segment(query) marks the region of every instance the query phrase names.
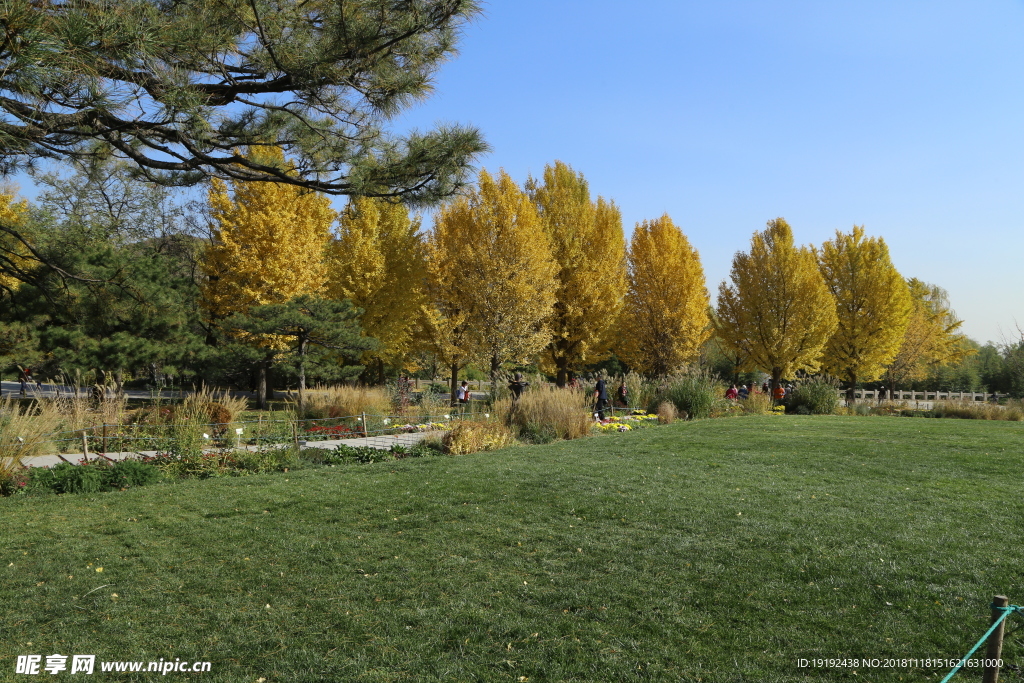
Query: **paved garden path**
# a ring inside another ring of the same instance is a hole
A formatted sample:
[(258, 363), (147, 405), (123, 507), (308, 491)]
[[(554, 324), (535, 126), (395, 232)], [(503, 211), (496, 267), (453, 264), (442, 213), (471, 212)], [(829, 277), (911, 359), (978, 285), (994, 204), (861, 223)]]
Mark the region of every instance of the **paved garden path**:
[[(439, 435), (444, 433), (435, 431), (390, 435), (384, 435), (336, 440), (299, 441), (300, 449), (309, 448), (319, 448), (332, 449), (340, 445), (369, 447), (381, 450), (389, 450), (393, 445), (410, 446), (431, 435)], [(30, 467), (48, 467), (64, 462), (77, 463), (84, 458), (83, 452), (58, 455), (47, 455), (24, 459), (23, 464)], [(158, 451), (148, 450), (146, 451), (132, 451), (108, 453), (101, 455), (90, 451), (88, 459), (92, 461), (105, 459), (113, 461), (129, 458), (137, 458), (157, 455)], [(253, 451), (268, 447), (280, 448), (289, 446), (289, 443), (260, 446), (251, 445), (230, 449), (210, 448), (205, 451), (215, 453), (242, 449)]]

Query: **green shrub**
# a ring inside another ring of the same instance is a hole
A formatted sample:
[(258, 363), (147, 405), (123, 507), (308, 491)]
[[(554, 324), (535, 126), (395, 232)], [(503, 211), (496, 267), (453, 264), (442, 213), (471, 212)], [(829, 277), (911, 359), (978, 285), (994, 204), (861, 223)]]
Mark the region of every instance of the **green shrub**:
[(306, 462), (316, 465), (334, 464), (334, 449), (320, 448), (305, 448), (299, 451), (299, 457)]
[(395, 458), (406, 457), (424, 457), (435, 456), (443, 454), (443, 448), (439, 442), (424, 439), (407, 448), (398, 445), (392, 446), (391, 452), (395, 454)]
[(662, 402), (668, 401), (675, 405), (682, 419), (684, 412), (689, 418), (696, 419), (709, 417), (717, 397), (717, 388), (715, 380), (706, 372), (697, 373), (669, 378), (658, 390), (648, 409), (652, 413), (657, 413), (658, 407)]
[(320, 463), (329, 465), (351, 463), (367, 464), (388, 461), (394, 457), (390, 451), (378, 449), (367, 446), (348, 446), (342, 444), (331, 450), (316, 449), (323, 452), (316, 456)]
[(29, 493), (94, 493), (124, 489), (135, 486), (142, 486), (154, 483), (160, 478), (160, 472), (154, 465), (134, 460), (123, 460), (112, 465), (104, 462), (76, 465), (69, 463), (61, 463), (51, 468), (33, 468), (27, 471), (27, 481), (24, 490)]
[(234, 471), (241, 473), (263, 473), (287, 471), (289, 469), (294, 469), (299, 463), (295, 448), (268, 447), (258, 449), (254, 451), (236, 451), (231, 454), (230, 468)]
[(59, 494), (68, 493), (97, 493), (104, 489), (104, 481), (103, 472), (96, 465), (75, 465), (68, 463), (61, 463), (51, 468), (34, 468), (30, 474), (29, 488), (31, 492), (50, 492)]
[(112, 489), (121, 489), (152, 484), (160, 479), (160, 471), (152, 464), (144, 463), (134, 459), (123, 459), (104, 470), (105, 484)]
[(787, 412), (798, 414), (811, 414), (822, 415), (835, 413), (839, 403), (839, 399), (835, 383), (823, 379), (815, 378), (800, 384), (787, 399)]

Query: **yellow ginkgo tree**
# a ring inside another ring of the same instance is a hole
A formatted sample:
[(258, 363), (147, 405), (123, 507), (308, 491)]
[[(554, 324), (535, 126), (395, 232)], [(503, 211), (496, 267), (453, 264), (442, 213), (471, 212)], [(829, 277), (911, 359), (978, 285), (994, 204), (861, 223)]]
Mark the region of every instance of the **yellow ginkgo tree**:
[(963, 323), (951, 309), (946, 291), (940, 287), (926, 283), (916, 278), (909, 278), (907, 282), (912, 302), (908, 324), (897, 354), (887, 366), (883, 378), (891, 391), (905, 382), (924, 378), (929, 368), (940, 365), (958, 362), (977, 352), (970, 345), (965, 335), (957, 331)]
[[(288, 184), (265, 182), (234, 182), (229, 186), (214, 178), (208, 196), (212, 235), (201, 266), (205, 278), (201, 287), (201, 303), (213, 325), (235, 313), (245, 314), (254, 306), (283, 303), (302, 294), (322, 295), (327, 277), (325, 253), (335, 215), (326, 196)], [(264, 335), (244, 339), (245, 343), (267, 350), (259, 364), (259, 398), (261, 407), (267, 403), (267, 372), (277, 351), (284, 347), (283, 341)], [(263, 150), (258, 153), (284, 168), (288, 167), (279, 150)]]
[(34, 257), (26, 241), (22, 239), (25, 235), (27, 229), (26, 222), (28, 210), (28, 203), (25, 199), (17, 200), (14, 191), (4, 187), (0, 191), (0, 223), (11, 227), (20, 237), (16, 237), (10, 233), (0, 234), (0, 292), (12, 293), (25, 281), (31, 279), (31, 271), (42, 263)]
[(881, 237), (865, 237), (863, 226), (855, 226), (849, 234), (837, 231), (834, 239), (823, 244), (817, 254), (822, 275), (835, 301), (838, 325), (824, 347), (824, 370), (847, 381), (847, 400), (852, 401), (857, 382), (877, 380), (897, 355), (903, 341), (912, 308), (912, 301), (907, 284), (891, 262), (887, 246)]
[(709, 300), (703, 271), (698, 253), (667, 214), (658, 219), (640, 223), (635, 227), (628, 249), (628, 287), (621, 317), (620, 340), (616, 348), (618, 355), (631, 366), (648, 375), (659, 376), (670, 374), (696, 358), (711, 332), (708, 310)]
[(626, 289), (625, 244), (620, 212), (614, 203), (603, 198), (592, 201), (586, 179), (565, 163), (558, 161), (545, 167), (542, 183), (529, 179), (527, 188), (538, 209), (542, 226), (551, 246), (552, 255), (557, 265), (555, 302), (547, 323), (552, 338), (541, 357), (543, 364), (555, 372), (558, 386), (565, 386), (571, 372), (584, 364), (599, 360), (607, 354), (611, 331), (621, 309)]
[(536, 356), (550, 341), (550, 333), (544, 324), (554, 304), (556, 266), (535, 208), (528, 195), (502, 170), (495, 178), (482, 169), (476, 188), (440, 210), (427, 245), (427, 286), (429, 303), (425, 308), (428, 333), (437, 356), (452, 370), (451, 389), (455, 394), (458, 370), (473, 359), (489, 364), (492, 381), (497, 381), (500, 370), (505, 363), (522, 363)]
[(328, 250), (328, 297), (339, 300), (349, 299), (361, 311), (360, 322), (364, 335), (377, 339), (379, 347), (364, 354), (364, 364), (375, 366), (377, 381), (383, 382), (384, 364), (402, 366), (414, 344), (424, 302), (426, 269), (424, 240), (419, 231), (420, 220), (410, 218), (408, 209), (400, 204), (382, 199), (360, 198), (352, 200), (341, 214), (337, 237), (331, 241)]
[(835, 302), (818, 267), (813, 249), (796, 245), (790, 225), (781, 217), (768, 222), (766, 229), (753, 235), (749, 252), (738, 252), (734, 257), (730, 274), (730, 283), (722, 282), (719, 288), (715, 322), (719, 339), (741, 363), (740, 370), (762, 370), (770, 373), (773, 391), (784, 377), (791, 377), (798, 371), (816, 371), (820, 366), (822, 351), (837, 325)]

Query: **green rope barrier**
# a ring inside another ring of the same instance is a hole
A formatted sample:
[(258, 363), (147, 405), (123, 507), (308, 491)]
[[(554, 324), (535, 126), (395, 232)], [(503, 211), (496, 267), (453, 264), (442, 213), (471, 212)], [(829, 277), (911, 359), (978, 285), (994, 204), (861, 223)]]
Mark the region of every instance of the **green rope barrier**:
[(1016, 612), (1024, 613), (1024, 608), (1014, 605), (1010, 605), (1003, 607), (993, 604), (989, 606), (993, 609), (1001, 609), (1003, 613), (991, 626), (968, 653), (958, 661), (957, 665), (952, 669), (940, 683), (946, 683), (955, 675), (996, 629), (1011, 613)]

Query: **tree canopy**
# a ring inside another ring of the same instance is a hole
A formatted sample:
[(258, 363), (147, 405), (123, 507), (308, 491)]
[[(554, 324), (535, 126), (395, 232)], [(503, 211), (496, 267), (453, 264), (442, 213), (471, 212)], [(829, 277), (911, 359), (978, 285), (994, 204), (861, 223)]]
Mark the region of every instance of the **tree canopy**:
[(907, 284), (891, 262), (886, 244), (881, 237), (865, 237), (863, 226), (855, 226), (849, 234), (836, 231), (835, 238), (824, 243), (818, 253), (819, 267), (835, 302), (838, 326), (825, 345), (823, 364), (827, 371), (846, 380), (848, 384), (848, 398), (852, 401), (857, 381), (877, 379), (896, 355), (904, 338), (912, 303)]
[(628, 288), (623, 311), (619, 355), (632, 366), (643, 372), (657, 376), (667, 375), (695, 359), (711, 332), (708, 313), (709, 299), (699, 255), (682, 232), (666, 214), (659, 219), (638, 224), (633, 233), (628, 252)]
[(722, 282), (719, 289), (716, 323), (719, 336), (741, 362), (741, 369), (761, 369), (771, 373), (773, 390), (781, 379), (801, 370), (814, 372), (819, 366), (822, 349), (836, 327), (835, 302), (826, 285), (811, 249), (795, 245), (791, 227), (782, 217), (768, 222), (766, 229), (752, 236), (750, 253), (738, 252), (734, 257), (730, 275), (731, 285)]
[[(254, 340), (262, 340), (262, 348), (270, 355), (289, 354), (298, 371), (299, 412), (304, 411), (307, 363), (318, 363), (330, 379), (351, 379), (362, 371), (362, 366), (351, 364), (345, 366), (344, 361), (356, 359), (365, 351), (376, 347), (376, 340), (362, 335), (357, 320), (359, 312), (349, 301), (332, 301), (308, 295), (301, 295), (281, 303), (267, 304), (251, 307), (247, 312), (235, 314), (225, 322), (225, 326), (243, 333)], [(336, 352), (335, 357), (325, 357), (330, 350)]]
[(558, 386), (565, 386), (571, 371), (578, 370), (580, 365), (597, 360), (607, 353), (609, 332), (621, 309), (625, 288), (625, 242), (619, 209), (614, 203), (599, 197), (596, 202), (591, 200), (588, 184), (582, 175), (563, 162), (558, 161), (545, 167), (542, 184), (532, 179), (527, 182), (527, 188), (536, 205), (557, 266), (555, 304), (547, 323), (553, 337), (541, 358), (554, 369)]
[(452, 370), (451, 389), (454, 396), (458, 369), (473, 358), (490, 364), (492, 381), (496, 380), (500, 367), (507, 362), (521, 363), (535, 357), (550, 341), (550, 333), (542, 323), (550, 314), (554, 300), (556, 265), (535, 208), (526, 193), (502, 170), (496, 178), (481, 170), (477, 187), (441, 210), (427, 244), (427, 291), (430, 303), (426, 308), (427, 332), (438, 355)]
[[(111, 155), (128, 161), (143, 178), (162, 184), (191, 184), (213, 177), (229, 180), (282, 182), (332, 194), (400, 196), (409, 203), (430, 202), (451, 194), (464, 180), (473, 157), (486, 147), (476, 130), (454, 125), (404, 136), (389, 135), (384, 125), (406, 105), (429, 94), (434, 71), (454, 53), (461, 28), (480, 11), (473, 0), (411, 0), (399, 3), (382, 0), (184, 0), (172, 2), (97, 1), (42, 3), (31, 0), (10, 0), (0, 11), (5, 33), (0, 52), (0, 172), (44, 159), (84, 159)], [(295, 167), (239, 151), (258, 146), (280, 146)]]
[(327, 295), (338, 300), (347, 299), (363, 311), (359, 321), (364, 334), (379, 340), (379, 347), (364, 354), (364, 362), (373, 361), (376, 366), (376, 381), (383, 382), (383, 364), (403, 365), (414, 344), (422, 307), (426, 300), (424, 292), (425, 258), (423, 237), (419, 232), (420, 220), (410, 218), (407, 207), (381, 199), (371, 198), (354, 198), (341, 214), (337, 237), (330, 242), (327, 255), (328, 277)]

